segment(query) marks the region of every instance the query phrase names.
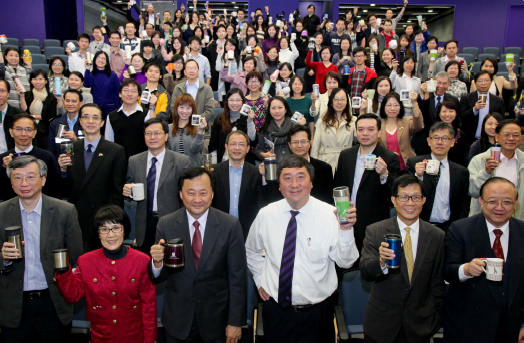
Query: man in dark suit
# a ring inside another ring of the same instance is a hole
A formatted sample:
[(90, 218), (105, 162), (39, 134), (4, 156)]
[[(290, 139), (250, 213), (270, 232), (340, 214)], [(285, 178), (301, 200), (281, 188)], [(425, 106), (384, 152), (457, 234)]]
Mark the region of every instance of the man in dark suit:
[(226, 150), (229, 157), (229, 161), (224, 161), (214, 166), (213, 174), (216, 180), (215, 195), (211, 206), (223, 212), (228, 213), (239, 219), (242, 226), (244, 236), (244, 240), (246, 240), (252, 223), (261, 207), (261, 196), (262, 178), (257, 167), (249, 163), (245, 163), (245, 158), (250, 149), (250, 139), (246, 133), (237, 130), (230, 132), (226, 138)]
[(475, 75), (474, 80), (477, 87), (477, 92), (470, 93), (462, 97), (460, 101), (459, 112), (463, 123), (462, 127), (467, 139), (468, 143), (472, 144), (476, 139), (480, 138), (480, 134), (482, 130), (482, 123), (485, 116), (489, 113), (493, 113), (494, 112), (504, 114), (505, 112), (504, 100), (502, 98), (489, 93), (489, 89), (492, 83), (493, 75), (486, 71), (482, 70)]
[[(455, 221), (467, 217), (470, 209), (470, 198), (468, 193), (469, 183), (469, 172), (467, 168), (452, 162), (448, 160), (448, 152), (454, 145), (455, 132), (452, 126), (444, 122), (437, 122), (430, 128), (427, 142), (431, 149), (431, 154), (409, 158), (406, 167), (406, 173), (410, 175), (415, 175), (424, 183), (426, 191), (427, 197), (421, 213), (420, 218), (446, 231), (450, 224)], [(435, 175), (426, 173), (426, 160), (436, 160), (440, 162), (439, 173)]]
[(80, 121), (85, 133), (85, 139), (73, 143), (74, 160), (71, 166), (72, 159), (65, 154), (61, 154), (58, 160), (61, 170), (61, 175), (64, 182), (64, 194), (70, 203), (74, 204), (77, 209), (84, 243), (84, 252), (91, 250), (99, 245), (98, 237), (92, 237), (92, 223), (95, 213), (100, 207), (110, 204), (124, 207), (122, 191), (125, 182), (126, 168), (125, 150), (119, 145), (108, 141), (101, 137), (100, 130), (104, 123), (102, 119), (102, 108), (95, 104), (86, 104), (80, 110)]
[(0, 153), (2, 153), (9, 149), (14, 149), (14, 141), (9, 132), (12, 124), (11, 120), (14, 115), (21, 113), (26, 113), (19, 108), (11, 106), (9, 106), (7, 102), (9, 98), (10, 89), (10, 85), (7, 81), (2, 78), (0, 81), (0, 126), (4, 127), (0, 132)]
[[(179, 193), (185, 207), (160, 219), (158, 224), (156, 238), (159, 243), (151, 248), (152, 263), (149, 265), (151, 277), (155, 283), (167, 281), (162, 318), (162, 323), (166, 331), (166, 342), (171, 343), (188, 341), (223, 342), (235, 342), (241, 338), (241, 326), (246, 325), (247, 282), (247, 263), (241, 224), (237, 218), (210, 207), (213, 198), (214, 178), (212, 174), (202, 168), (192, 167), (183, 172), (179, 180)], [(164, 248), (161, 244), (175, 238), (183, 238), (185, 245), (185, 267), (176, 269), (163, 266)]]
[[(444, 301), (442, 312), (442, 320), (444, 332), (444, 341), (449, 342), (475, 342), (479, 343), (504, 342), (521, 342), (524, 335), (524, 251), (522, 247), (524, 243), (524, 222), (512, 217), (518, 204), (518, 194), (513, 183), (503, 177), (492, 177), (485, 182), (481, 188), (479, 201), (483, 212), (455, 222), (450, 227), (446, 236), (446, 248), (444, 270), (444, 276), (449, 285)], [(486, 264), (484, 258), (498, 258), (503, 259), (502, 281), (488, 281), (483, 269)]]
[[(367, 226), (390, 217), (391, 195), (391, 185), (401, 171), (398, 156), (377, 143), (381, 133), (381, 121), (375, 114), (362, 114), (356, 120), (356, 131), (357, 139), (360, 145), (342, 151), (339, 158), (337, 170), (335, 176), (335, 187), (347, 186), (350, 192), (351, 200), (356, 206), (358, 220), (355, 225), (355, 236), (357, 247), (361, 251)], [(374, 170), (364, 170), (364, 158), (365, 154), (374, 154), (377, 158)]]
[[(443, 273), (445, 242), (445, 235), (443, 231), (419, 218), (425, 199), (424, 184), (413, 175), (404, 175), (396, 179), (392, 187), (391, 201), (397, 210), (397, 216), (368, 226), (361, 257), (360, 268), (362, 278), (373, 283), (364, 318), (364, 330), (365, 342), (428, 342), (440, 327), (440, 313), (445, 291)], [(401, 235), (403, 244), (399, 269), (388, 269), (386, 263), (394, 258), (394, 252), (384, 240), (384, 234), (394, 234)]]
[[(3, 263), (0, 263), (0, 312), (1, 334), (3, 342), (18, 342), (33, 341), (29, 336), (32, 331), (37, 331), (42, 342), (70, 342), (69, 336), (73, 314), (73, 305), (66, 302), (53, 279), (54, 275), (53, 254), (54, 249), (68, 248), (70, 265), (75, 267), (77, 258), (82, 254), (81, 234), (74, 206), (65, 202), (42, 194), (42, 187), (46, 181), (47, 168), (44, 162), (33, 156), (21, 156), (8, 163), (8, 173), (14, 190), (18, 196), (0, 203), (0, 244), (2, 248)], [(23, 259), (13, 243), (6, 242), (6, 228), (18, 226), (24, 242)]]
[[(174, 212), (180, 208), (178, 192), (178, 180), (183, 171), (190, 166), (190, 159), (185, 155), (166, 149), (166, 143), (169, 133), (168, 123), (158, 118), (151, 118), (144, 123), (144, 132), (145, 142), (148, 147), (148, 151), (132, 156), (129, 160), (126, 182), (123, 188), (123, 195), (129, 198), (132, 194), (132, 187), (134, 183), (143, 183), (144, 189), (145, 201), (138, 201), (135, 222), (135, 229), (136, 235), (135, 246), (144, 253), (149, 254), (151, 246), (155, 243), (156, 228), (159, 218)], [(155, 163), (152, 162), (155, 157)]]
[(431, 152), (426, 140), (428, 136), (429, 130), (435, 122), (439, 120), (438, 112), (440, 104), (447, 100), (453, 100), (459, 108), (459, 99), (453, 95), (446, 93), (451, 83), (449, 73), (442, 71), (436, 74), (435, 79), (437, 83), (436, 91), (431, 93), (427, 91), (427, 82), (421, 85), (421, 96), (417, 98), (419, 106), (423, 115), (424, 125), (424, 129), (414, 134), (411, 141), (413, 149), (417, 155), (428, 154)]
[(63, 132), (61, 138), (70, 140), (74, 142), (81, 137), (83, 138), (83, 133), (79, 118), (79, 111), (83, 104), (83, 97), (81, 91), (70, 89), (64, 93), (62, 97), (57, 98), (57, 111), (61, 115), (52, 120), (49, 126), (49, 132), (47, 150), (49, 151), (58, 159), (60, 152), (60, 140), (56, 140), (56, 135), (60, 125), (65, 125), (66, 131)]
[(16, 195), (11, 186), (11, 182), (6, 172), (6, 167), (10, 161), (18, 156), (27, 155), (34, 156), (44, 162), (48, 169), (46, 180), (43, 190), (43, 194), (60, 199), (61, 193), (59, 183), (59, 167), (56, 158), (46, 150), (35, 147), (32, 143), (37, 131), (37, 125), (34, 117), (24, 112), (9, 118), (10, 125), (9, 132), (10, 137), (15, 143), (14, 147), (0, 155), (2, 162), (0, 169), (0, 198), (4, 200), (10, 199)]

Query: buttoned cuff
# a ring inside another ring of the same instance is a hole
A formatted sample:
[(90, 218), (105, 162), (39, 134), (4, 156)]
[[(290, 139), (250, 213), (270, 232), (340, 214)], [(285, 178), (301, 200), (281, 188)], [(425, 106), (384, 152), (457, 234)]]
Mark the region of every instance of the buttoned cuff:
[(470, 276), (466, 276), (464, 270), (465, 264), (461, 265), (459, 268), (458, 274), (459, 272), (459, 278), (460, 282), (463, 282), (474, 277)]
[(163, 260), (162, 263), (162, 267), (158, 268), (155, 267), (154, 262), (155, 261), (151, 260), (152, 266), (152, 271), (155, 278), (158, 278), (163, 267)]
[(386, 265), (383, 267), (381, 266), (382, 271), (384, 275), (387, 275), (389, 271), (387, 267), (387, 265)]
[(381, 185), (382, 185), (386, 184), (388, 176), (387, 174), (385, 177), (382, 177), (381, 175), (380, 179)]
[(3, 262), (3, 266), (5, 267), (9, 266), (13, 264), (12, 260), (11, 262), (7, 263)]
[(339, 228), (339, 240), (340, 242), (345, 244), (349, 243), (350, 244), (355, 241), (354, 234), (354, 227), (350, 230), (343, 230)]

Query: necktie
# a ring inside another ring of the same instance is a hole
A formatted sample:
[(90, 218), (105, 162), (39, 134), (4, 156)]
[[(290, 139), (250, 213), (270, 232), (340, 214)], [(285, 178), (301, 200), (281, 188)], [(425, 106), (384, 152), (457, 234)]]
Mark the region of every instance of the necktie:
[(435, 108), (435, 112), (438, 113), (438, 108), (441, 102), (441, 97), (439, 96), (435, 97), (437, 98), (437, 100)]
[(496, 236), (495, 240), (494, 241), (492, 249), (496, 257), (496, 258), (500, 258), (504, 260), (504, 254), (502, 246), (500, 241), (500, 237), (502, 234), (502, 230), (498, 229), (493, 230), (493, 231)]
[(158, 158), (154, 157), (151, 160), (151, 166), (149, 172), (147, 176), (147, 210), (149, 216), (153, 211), (154, 193), (155, 189), (156, 173), (156, 165), (157, 159)]
[(440, 165), (438, 173), (436, 177), (436, 184), (438, 185), (442, 169), (443, 165), (442, 161), (441, 163), (440, 161)]
[(414, 265), (414, 261), (412, 249), (412, 245), (410, 233), (411, 228), (410, 227), (406, 227), (406, 236), (404, 240), (404, 252), (406, 260), (406, 262), (408, 270), (408, 275), (410, 283), (411, 283), (412, 276)]
[(85, 167), (86, 173), (92, 160), (93, 154), (93, 149), (92, 151), (93, 146), (92, 144), (88, 144), (88, 146), (84, 156)]
[(280, 269), (279, 281), (278, 304), (285, 309), (289, 308), (292, 302), (291, 298), (292, 292), (292, 285), (296, 246), (297, 224), (295, 217), (300, 213), (297, 211), (291, 211), (291, 218), (288, 224), (284, 244)]
[(192, 240), (192, 248), (195, 267), (196, 271), (198, 268), (199, 262), (201, 254), (202, 246), (202, 242), (201, 233), (199, 229), (199, 223), (200, 222), (196, 221), (192, 224), (195, 228), (195, 231)]

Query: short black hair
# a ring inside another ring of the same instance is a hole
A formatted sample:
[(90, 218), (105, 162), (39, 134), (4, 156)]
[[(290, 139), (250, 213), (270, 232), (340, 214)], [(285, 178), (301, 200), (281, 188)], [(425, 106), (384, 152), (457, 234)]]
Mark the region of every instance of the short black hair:
[(147, 73), (148, 69), (153, 66), (158, 68), (160, 73), (160, 79), (161, 77), (162, 79), (163, 73), (164, 68), (159, 64), (161, 63), (155, 62), (150, 62), (143, 68), (143, 72), (144, 74)]
[(101, 27), (98, 25), (97, 25), (92, 28), (92, 32), (94, 32), (94, 30), (99, 29), (97, 30), (101, 31)]
[(145, 134), (145, 129), (149, 126), (155, 124), (161, 124), (163, 130), (165, 134), (168, 134), (169, 133), (169, 129), (168, 124), (165, 120), (155, 117), (156, 118), (151, 118), (147, 120), (144, 124), (144, 132)]
[[(501, 130), (507, 125), (511, 124), (515, 124), (519, 126), (520, 127), (521, 125), (519, 121), (515, 119), (505, 119), (498, 123), (498, 124), (495, 130), (496, 134), (500, 134)], [(522, 133), (522, 128), (521, 131)]]
[(488, 178), (480, 188), (479, 193), (480, 198), (483, 198), (483, 194), (485, 187), (491, 183), (497, 182), (502, 183), (506, 183), (510, 184), (515, 188), (516, 198), (517, 200), (518, 198), (518, 193), (513, 182), (512, 182), (507, 179), (503, 177), (500, 177), (494, 176), (489, 178)]
[(486, 74), (489, 75), (491, 82), (493, 79), (493, 74), (485, 70), (481, 70), (474, 75), (474, 78), (475, 84), (481, 75), (482, 76)]
[(426, 41), (426, 44), (433, 40), (437, 43), (438, 46), (438, 38), (435, 36), (432, 35), (428, 37)]
[(308, 9), (312, 7), (313, 7), (314, 11), (315, 10), (315, 6), (312, 4), (311, 4), (306, 8)]
[(453, 43), (455, 43), (458, 49), (459, 45), (459, 44), (457, 40), (453, 39), (446, 41), (444, 45), (444, 49), (446, 49), (448, 44)]
[[(452, 125), (442, 121), (436, 121), (430, 128), (428, 133), (428, 137), (432, 137), (431, 136), (435, 131), (444, 130), (448, 130), (452, 139), (456, 138), (455, 137), (455, 131)], [(453, 102), (454, 103), (455, 102), (451, 100), (451, 102)]]
[(109, 39), (113, 34), (117, 34), (119, 37), (119, 39), (123, 38), (121, 37), (121, 33), (118, 31), (111, 31), (109, 35)]
[(71, 73), (70, 71), (70, 76), (73, 75), (75, 75), (80, 78), (83, 83), (84, 81), (84, 75), (78, 71), (72, 71)]
[(352, 54), (353, 52), (353, 56), (357, 54), (359, 52), (364, 52), (365, 55), (366, 51), (365, 48), (361, 47), (356, 47), (355, 49), (354, 47)]
[(424, 183), (418, 179), (415, 175), (408, 174), (404, 174), (396, 179), (395, 180), (392, 185), (392, 196), (396, 197), (398, 194), (398, 190), (401, 186), (403, 188), (413, 184), (418, 184), (420, 187), (422, 196), (425, 197), (426, 195)]
[(133, 86), (134, 84), (137, 88), (139, 97), (141, 94), (141, 86), (137, 81), (132, 79), (127, 79), (129, 80), (125, 80), (121, 85), (119, 90), (119, 94), (121, 94), (124, 87), (126, 87), (132, 84)]
[(212, 190), (214, 191), (215, 187), (215, 179), (213, 174), (205, 169), (200, 167), (188, 167), (180, 176), (178, 180), (178, 187), (179, 191), (182, 191), (183, 185), (185, 180), (191, 180), (197, 177), (201, 176), (205, 174), (209, 177), (211, 185)]
[[(384, 23), (388, 22), (392, 24), (393, 23), (391, 19), (386, 19), (385, 18)], [(388, 9), (389, 10), (393, 11), (394, 10)]]
[(189, 62), (193, 62), (197, 65), (197, 69), (199, 69), (199, 65), (197, 61), (193, 59), (189, 59), (186, 61), (185, 62), (184, 66), (186, 67)]
[(69, 93), (73, 93), (78, 95), (80, 103), (81, 102), (83, 101), (83, 96), (81, 92), (77, 90), (72, 89), (68, 89), (63, 95), (63, 99), (65, 100), (65, 96)]
[(90, 104), (85, 104), (80, 108), (79, 112), (79, 116), (81, 119), (83, 112), (83, 110), (86, 108), (94, 108), (98, 110), (100, 110), (99, 111), (103, 121), (104, 119), (104, 112), (103, 108), (99, 105), (94, 103), (88, 103)]
[(11, 127), (9, 128), (13, 129), (16, 122), (22, 119), (28, 119), (32, 121), (34, 130), (35, 129), (37, 129), (37, 123), (34, 117), (31, 115), (27, 113), (23, 112), (23, 113), (16, 114), (16, 115), (12, 117), (11, 123)]
[(372, 113), (364, 113), (357, 117), (355, 124), (355, 128), (360, 120), (367, 119), (372, 119), (376, 120), (377, 124), (377, 130), (381, 130), (381, 120), (376, 114)]
[(3, 82), (5, 84), (7, 91), (7, 93), (10, 93), (10, 86), (9, 82), (4, 79), (5, 78), (0, 78), (0, 82)]
[(278, 163), (277, 168), (277, 179), (280, 184), (280, 176), (284, 168), (306, 168), (310, 177), (312, 183), (314, 179), (314, 168), (311, 163), (302, 157), (293, 154), (286, 157)]
[(200, 44), (198, 45), (202, 45), (201, 39), (198, 37), (196, 36), (194, 36), (190, 38), (188, 42), (188, 45), (191, 45), (192, 43), (192, 42), (196, 41)]
[(129, 217), (125, 211), (120, 207), (116, 205), (107, 205), (99, 208), (95, 215), (93, 222), (93, 234), (95, 237), (98, 236), (98, 229), (102, 226), (107, 223), (115, 224), (119, 224), (123, 226), (124, 232), (124, 238), (128, 237), (131, 231), (131, 223)]
[(86, 39), (90, 42), (91, 40), (89, 35), (85, 33), (82, 33), (77, 36), (77, 41), (80, 41), (81, 38), (85, 38)]
[(289, 130), (287, 136), (287, 140), (289, 144), (291, 141), (292, 136), (300, 132), (306, 132), (309, 140), (311, 141), (311, 131), (307, 126), (298, 124), (294, 124)]

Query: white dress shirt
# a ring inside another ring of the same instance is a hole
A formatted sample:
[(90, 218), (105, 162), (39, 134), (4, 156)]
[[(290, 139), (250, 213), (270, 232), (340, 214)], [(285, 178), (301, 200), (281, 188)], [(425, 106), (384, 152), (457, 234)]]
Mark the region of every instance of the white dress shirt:
[[(337, 289), (338, 281), (333, 261), (343, 268), (350, 268), (359, 256), (355, 242), (353, 229), (345, 231), (341, 229), (333, 211), (335, 207), (310, 196), (308, 202), (299, 211), (295, 218), (297, 223), (296, 247), (292, 285), (292, 305), (316, 304), (322, 302)], [(257, 288), (262, 287), (274, 300), (278, 301), (280, 267), (287, 227), (291, 217), (291, 207), (285, 198), (261, 209), (252, 225), (246, 242), (247, 264), (253, 275)]]
[[(478, 125), (476, 131), (475, 138), (480, 138), (481, 134), (481, 130), (483, 130), (482, 125), (484, 118), (489, 114), (490, 102), (490, 97), (488, 92), (486, 99), (486, 106), (478, 111), (473, 111), (475, 115), (478, 115)], [(477, 92), (478, 96), (479, 101), (480, 99), (480, 94), (481, 93)]]
[(5, 109), (1, 112), (0, 113), (1, 118), (0, 123), (0, 153), (3, 153), (7, 151), (7, 145), (5, 137), (5, 133), (4, 129), (6, 112), (8, 107), (8, 105), (7, 103)]
[(189, 85), (188, 81), (186, 81), (185, 86), (186, 88), (186, 92), (192, 96), (195, 101), (196, 101), (196, 97), (198, 90), (200, 81), (201, 80), (197, 79), (196, 83), (192, 84), (194, 85)]
[[(503, 250), (504, 256), (504, 260), (507, 260), (508, 249), (509, 245), (509, 219), (504, 225), (499, 228), (502, 232), (502, 234), (500, 237), (500, 242)], [(492, 248), (494, 243), (496, 236), (493, 231), (497, 228), (486, 220), (486, 223), (488, 230), (490, 241), (490, 245)], [(466, 276), (464, 270), (465, 263), (459, 267), (459, 280), (462, 282), (472, 278), (472, 276)], [(477, 258), (485, 258), (480, 256)]]
[(157, 200), (157, 196), (159, 181), (160, 176), (164, 159), (165, 155), (165, 147), (164, 149), (161, 153), (156, 156), (153, 156), (150, 151), (148, 151), (147, 158), (146, 172), (146, 176), (147, 176), (152, 165), (152, 157), (156, 157), (157, 160), (156, 165), (156, 174), (154, 190), (153, 206), (152, 211), (156, 212), (157, 210), (158, 212)]
[(517, 187), (518, 185), (518, 171), (519, 165), (517, 155), (514, 151), (513, 157), (509, 159), (503, 154), (501, 154), (500, 162), (499, 166), (495, 169), (495, 175), (498, 177), (503, 177), (510, 181)]
[[(414, 223), (408, 226), (397, 217), (397, 221), (400, 231), (402, 238), (402, 243), (404, 244), (407, 232), (405, 227), (410, 227), (410, 234), (411, 240), (413, 261), (415, 262), (416, 260), (417, 251), (419, 235), (420, 220), (418, 220)], [(381, 268), (384, 274), (388, 274), (388, 270), (387, 266)], [(404, 247), (405, 250), (405, 244)]]
[[(412, 91), (413, 89), (413, 78), (408, 76), (405, 73), (404, 75), (403, 73), (402, 78), (406, 84), (406, 89)], [(399, 92), (401, 91), (399, 90), (398, 90)]]
[[(448, 158), (447, 157), (441, 161), (440, 168), (440, 177), (435, 192), (434, 202), (429, 221), (433, 223), (443, 223), (450, 219), (450, 170)], [(432, 155), (432, 159), (437, 160), (433, 154)]]
[(356, 160), (354, 176), (353, 185), (351, 192), (351, 196), (350, 199), (352, 203), (353, 201), (354, 206), (357, 207), (356, 199), (359, 186), (361, 182), (362, 177), (365, 170), (365, 160), (364, 156), (361, 155), (361, 151), (359, 146)]
[[(114, 131), (111, 124), (109, 114), (106, 119), (106, 128), (104, 138), (109, 141), (114, 142)], [(137, 103), (134, 109), (130, 112), (129, 113), (124, 110), (124, 106), (122, 105), (118, 111), (121, 111), (128, 117), (134, 113), (138, 111), (143, 111), (143, 108)], [(144, 119), (144, 122), (148, 120), (150, 117), (149, 110), (148, 112)]]
[[(85, 65), (85, 61), (86, 55), (82, 56), (81, 56), (79, 51), (71, 53), (71, 54), (68, 59), (68, 64), (69, 70), (70, 72), (75, 71), (77, 71), (84, 75), (86, 70)], [(91, 57), (94, 58), (94, 55)]]
[(20, 150), (16, 145), (15, 148), (15, 152), (18, 153), (30, 153), (28, 152), (32, 151), (33, 147), (33, 145), (32, 145), (25, 150)]

